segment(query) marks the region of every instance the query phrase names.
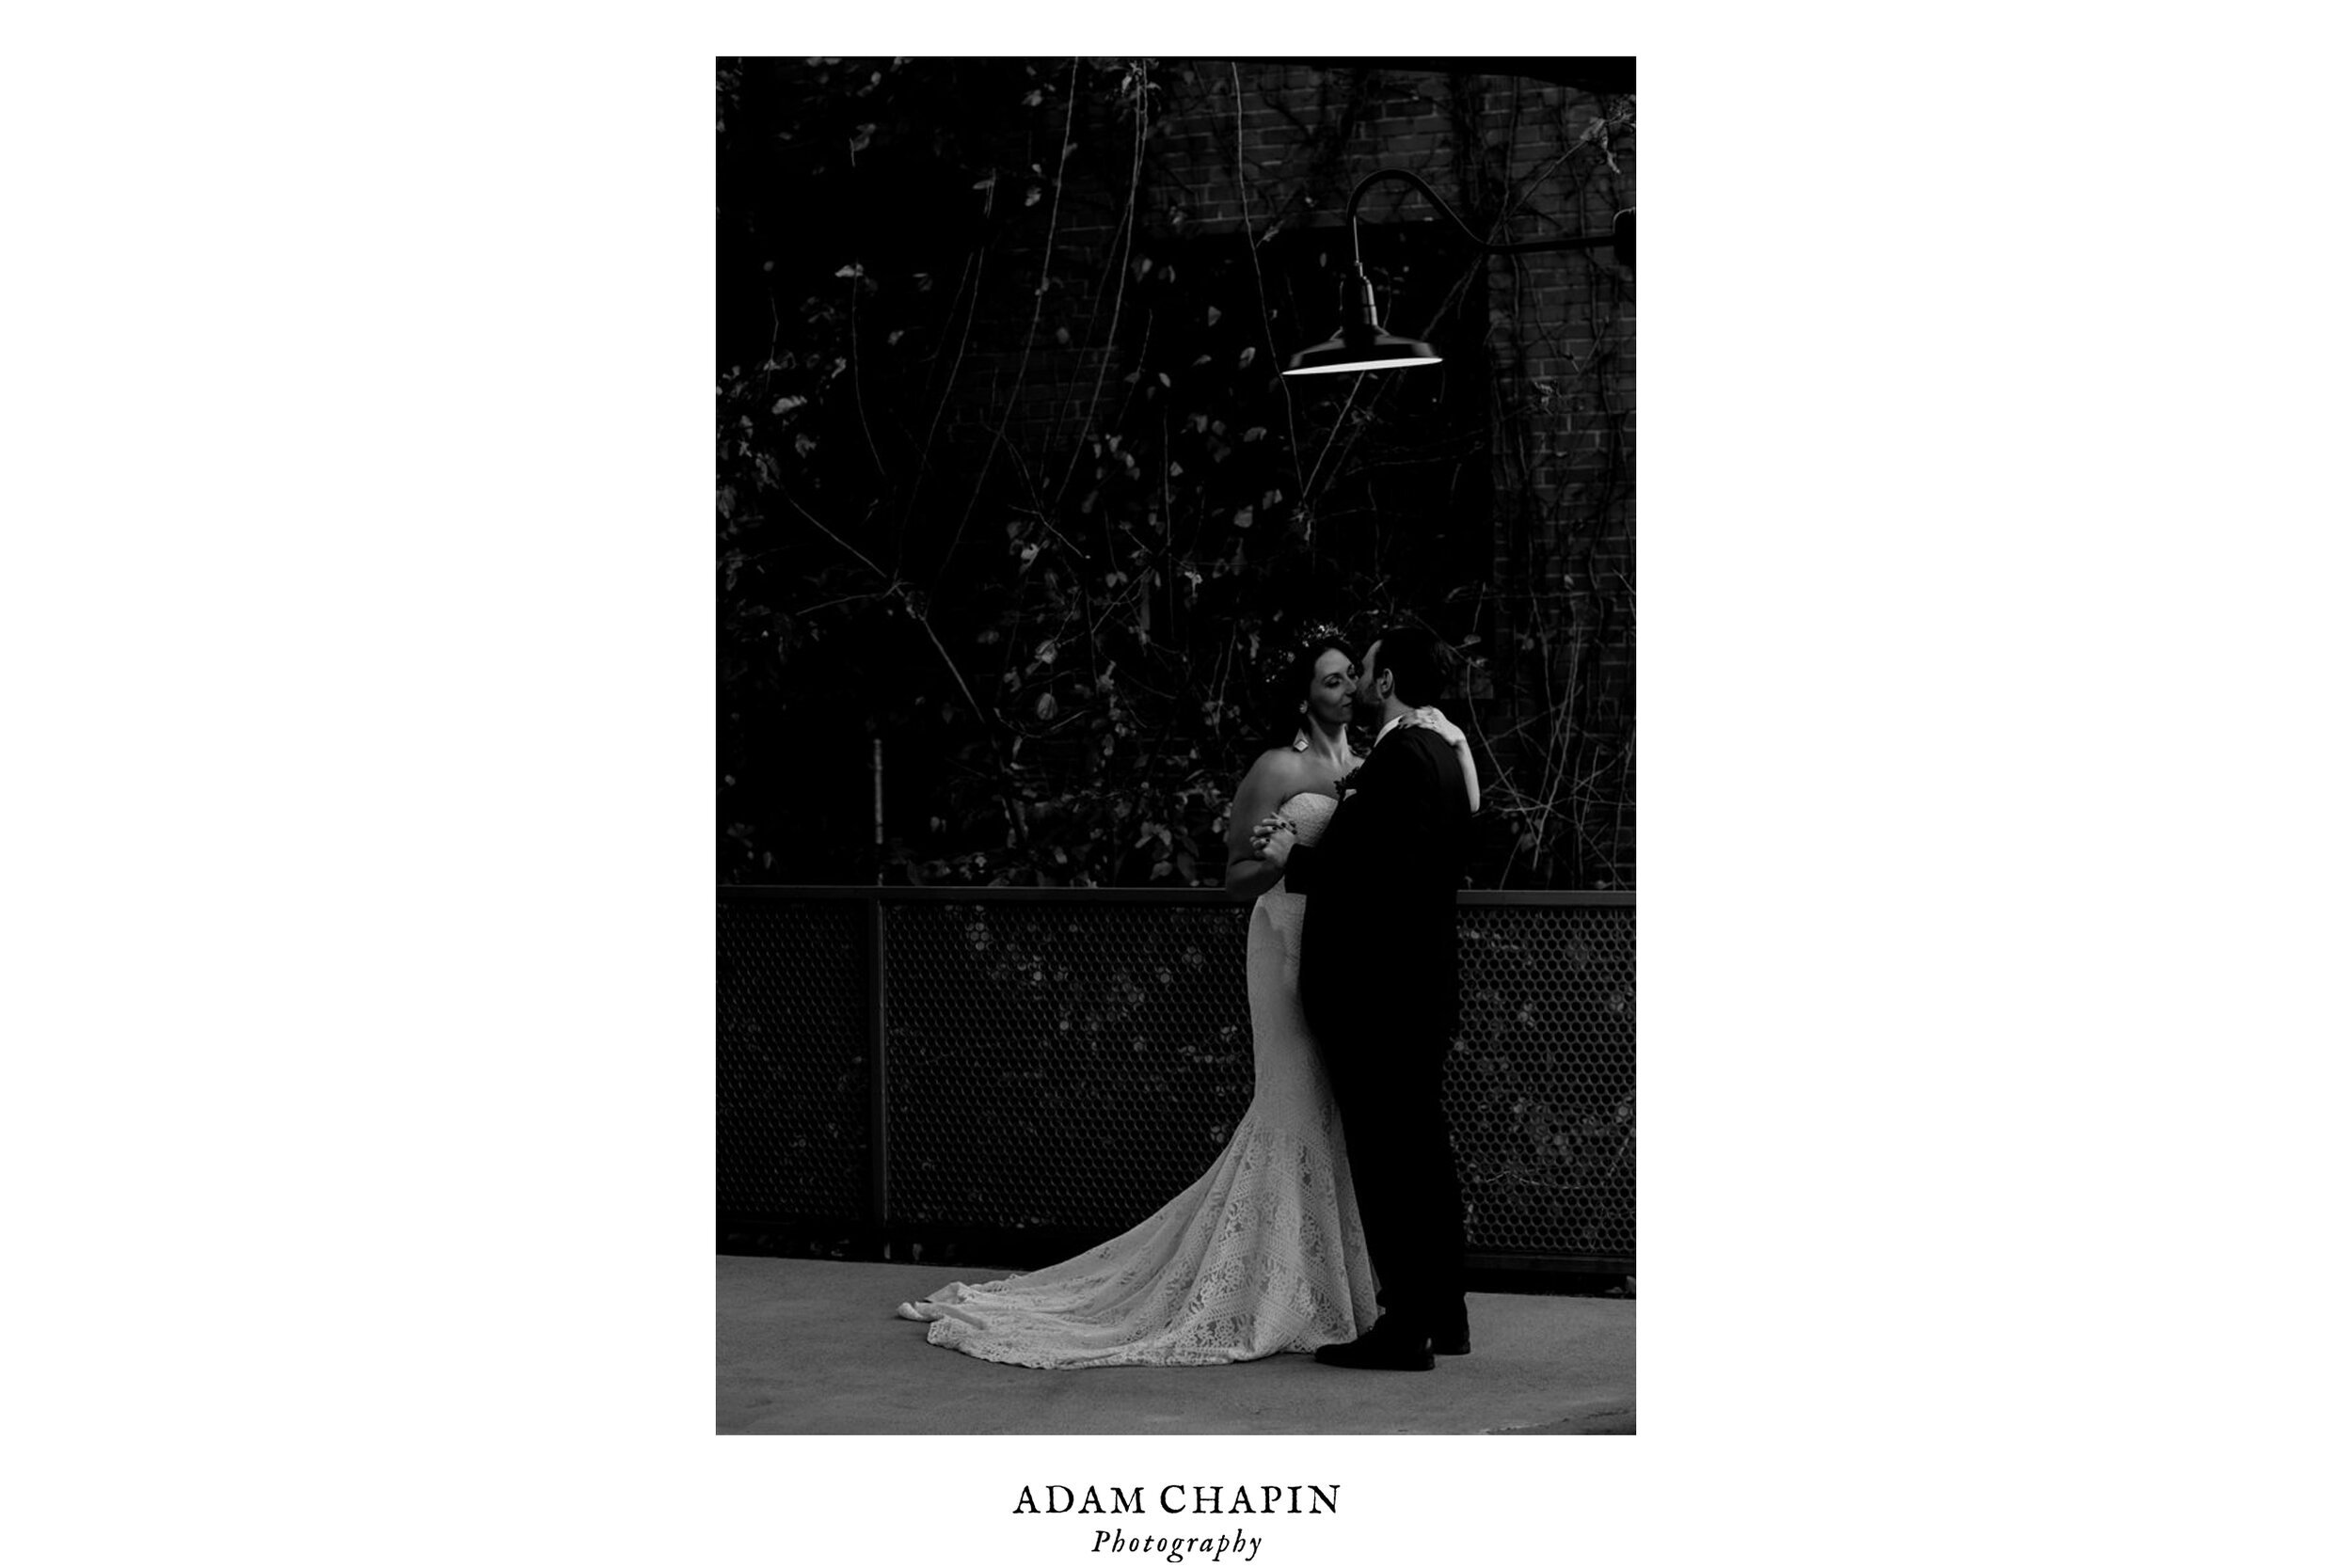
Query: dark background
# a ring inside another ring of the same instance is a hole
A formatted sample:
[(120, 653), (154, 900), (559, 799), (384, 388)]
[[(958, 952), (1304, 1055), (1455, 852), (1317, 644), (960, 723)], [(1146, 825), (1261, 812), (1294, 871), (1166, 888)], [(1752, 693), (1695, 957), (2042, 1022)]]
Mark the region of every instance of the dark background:
[[(1629, 61), (1259, 61), (881, 59), (721, 61), (719, 79), (720, 874), (722, 880), (1186, 885), (1221, 879), (1224, 808), (1265, 736), (1253, 698), (1273, 652), (1309, 623), (1429, 625), (1461, 655), (1446, 711), (1471, 732), (1487, 786), (1472, 880), (1479, 886), (1632, 886), (1631, 275), (1605, 252), (1489, 258), (1402, 183), (1368, 196), (1359, 232), (1384, 321), (1439, 346), (1445, 364), (1406, 373), (1282, 380), (1281, 357), (1332, 331), (1349, 188), (1375, 166), (1412, 167), (1478, 232), (1514, 240), (1599, 230), (1632, 198)], [(875, 741), (881, 741), (883, 843), (875, 845)]]

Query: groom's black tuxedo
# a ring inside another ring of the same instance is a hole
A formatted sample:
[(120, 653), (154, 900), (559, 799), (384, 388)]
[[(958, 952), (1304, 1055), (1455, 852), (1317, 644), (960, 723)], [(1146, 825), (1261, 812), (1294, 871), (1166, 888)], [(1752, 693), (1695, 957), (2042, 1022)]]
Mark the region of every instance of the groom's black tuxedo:
[(1466, 860), (1470, 815), (1461, 768), (1452, 746), (1429, 729), (1402, 726), (1379, 740), (1316, 846), (1294, 846), (1286, 863), (1285, 886), (1307, 898), (1301, 936), (1300, 998), (1341, 1109), (1349, 1162), (1384, 1306), (1406, 1333), (1446, 1333), (1462, 1322), (1460, 1192), (1442, 1105), (1442, 1065), (1458, 1012), (1458, 967), (1454, 895)]

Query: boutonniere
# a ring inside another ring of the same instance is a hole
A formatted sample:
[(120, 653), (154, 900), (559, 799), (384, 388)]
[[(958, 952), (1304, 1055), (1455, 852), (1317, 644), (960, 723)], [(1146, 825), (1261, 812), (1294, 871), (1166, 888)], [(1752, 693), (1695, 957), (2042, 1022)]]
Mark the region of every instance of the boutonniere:
[(1359, 765), (1336, 781), (1336, 799), (1343, 803), (1358, 787), (1358, 782), (1363, 768)]

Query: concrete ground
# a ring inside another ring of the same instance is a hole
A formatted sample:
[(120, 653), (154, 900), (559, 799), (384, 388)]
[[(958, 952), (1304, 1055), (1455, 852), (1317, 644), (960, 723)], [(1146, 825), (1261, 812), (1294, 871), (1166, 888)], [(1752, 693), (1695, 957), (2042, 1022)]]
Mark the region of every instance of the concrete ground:
[(717, 1257), (717, 1431), (722, 1433), (925, 1434), (1451, 1433), (1558, 1434), (1634, 1433), (1634, 1303), (1629, 1300), (1481, 1293), (1469, 1297), (1473, 1354), (1440, 1358), (1431, 1373), (1346, 1371), (1292, 1354), (1230, 1366), (1176, 1369), (1118, 1368), (1053, 1371), (991, 1363), (928, 1344), (924, 1324), (895, 1317), (894, 1308), (957, 1277), (938, 1266), (724, 1256)]

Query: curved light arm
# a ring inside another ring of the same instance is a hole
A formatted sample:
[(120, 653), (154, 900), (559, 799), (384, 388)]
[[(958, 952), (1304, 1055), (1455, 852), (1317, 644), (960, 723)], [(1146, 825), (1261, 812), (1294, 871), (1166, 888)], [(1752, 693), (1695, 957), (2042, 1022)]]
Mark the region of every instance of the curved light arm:
[(1490, 242), (1479, 239), (1428, 183), (1409, 169), (1393, 167), (1375, 170), (1359, 181), (1351, 193), (1346, 211), (1352, 248), (1360, 263), (1360, 245), (1357, 226), (1358, 208), (1366, 193), (1376, 183), (1396, 179), (1413, 185), (1453, 223), (1468, 242), (1486, 252), (1518, 253), (1595, 248), (1604, 245), (1613, 245), (1620, 262), (1631, 265), (1633, 240), (1633, 215), (1630, 208), (1616, 214), (1609, 234), (1565, 236), (1519, 242)]

